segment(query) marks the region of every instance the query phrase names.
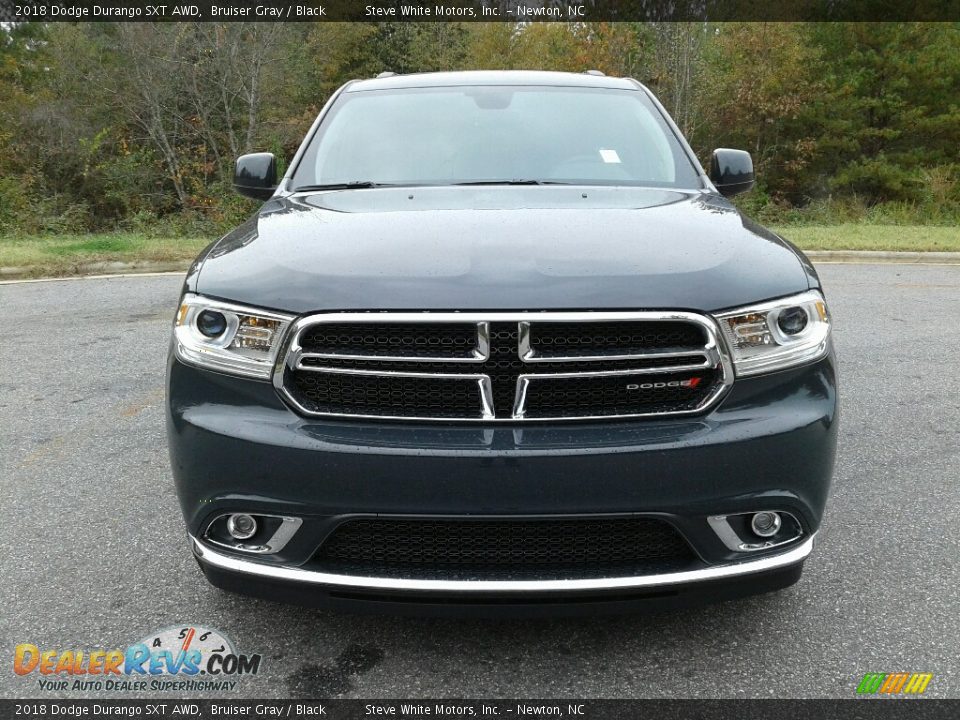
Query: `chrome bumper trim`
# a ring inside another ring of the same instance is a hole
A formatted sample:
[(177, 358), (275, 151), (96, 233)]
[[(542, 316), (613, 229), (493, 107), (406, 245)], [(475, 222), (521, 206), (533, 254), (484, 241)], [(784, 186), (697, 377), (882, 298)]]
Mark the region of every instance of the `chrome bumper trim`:
[(697, 570), (629, 577), (533, 581), (511, 580), (445, 580), (389, 578), (341, 575), (250, 561), (220, 553), (190, 536), (195, 553), (204, 563), (220, 569), (269, 579), (304, 583), (341, 588), (422, 592), (473, 593), (531, 593), (542, 592), (555, 593), (659, 587), (723, 579), (747, 575), (789, 566), (804, 560), (813, 551), (814, 537), (810, 537), (797, 546), (781, 554), (737, 563), (713, 566)]

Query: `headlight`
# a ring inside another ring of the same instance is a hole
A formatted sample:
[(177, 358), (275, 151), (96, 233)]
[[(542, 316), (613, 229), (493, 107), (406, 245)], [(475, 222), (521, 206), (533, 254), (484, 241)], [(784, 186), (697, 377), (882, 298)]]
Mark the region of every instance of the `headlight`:
[(280, 343), (292, 317), (271, 312), (208, 299), (188, 293), (183, 298), (175, 322), (176, 353), (179, 358), (187, 363), (231, 374), (266, 379), (270, 377)]
[(826, 354), (830, 332), (830, 321), (826, 305), (821, 294), (815, 290), (799, 295), (723, 313), (716, 316), (730, 348), (737, 376), (744, 376), (784, 369), (818, 359)]

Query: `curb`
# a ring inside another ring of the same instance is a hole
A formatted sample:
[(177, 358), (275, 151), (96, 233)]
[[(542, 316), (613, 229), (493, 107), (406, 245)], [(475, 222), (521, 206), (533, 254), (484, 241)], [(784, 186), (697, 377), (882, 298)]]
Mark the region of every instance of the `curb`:
[(876, 251), (818, 250), (803, 251), (813, 262), (830, 263), (889, 263), (912, 264), (960, 264), (960, 252), (942, 252), (932, 251), (928, 252)]
[[(71, 274), (61, 276), (33, 278), (29, 267), (0, 267), (0, 285), (25, 282), (40, 282), (149, 275), (181, 274), (186, 272), (192, 261), (179, 261), (151, 262), (102, 262), (76, 266)], [(831, 250), (811, 250), (804, 253), (816, 264), (874, 264), (879, 263), (941, 265), (960, 265), (960, 252), (935, 252), (861, 251)]]
[(70, 274), (60, 276), (32, 277), (31, 268), (14, 266), (0, 267), (0, 284), (6, 284), (22, 282), (41, 282), (67, 280), (92, 279), (108, 277), (121, 277), (141, 275), (184, 274), (191, 265), (192, 260), (177, 261), (102, 262), (85, 264), (75, 266)]

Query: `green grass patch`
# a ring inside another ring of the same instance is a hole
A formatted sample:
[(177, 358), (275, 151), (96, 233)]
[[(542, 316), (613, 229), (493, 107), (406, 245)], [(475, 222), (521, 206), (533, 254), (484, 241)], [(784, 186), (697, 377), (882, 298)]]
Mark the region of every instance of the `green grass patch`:
[(130, 252), (137, 246), (129, 237), (114, 236), (116, 237), (98, 237), (80, 242), (63, 244), (52, 244), (42, 247), (43, 252), (61, 257), (80, 256), (92, 254), (118, 254)]
[(188, 261), (193, 259), (213, 238), (193, 238), (155, 237), (139, 233), (110, 233), (85, 235), (0, 236), (0, 267), (20, 267), (19, 275), (38, 277), (67, 275), (85, 272), (88, 265), (107, 262), (135, 262), (154, 263)]
[(776, 227), (777, 232), (804, 250), (859, 250), (892, 251), (960, 251), (960, 226), (884, 225), (851, 223), (834, 225), (797, 225)]

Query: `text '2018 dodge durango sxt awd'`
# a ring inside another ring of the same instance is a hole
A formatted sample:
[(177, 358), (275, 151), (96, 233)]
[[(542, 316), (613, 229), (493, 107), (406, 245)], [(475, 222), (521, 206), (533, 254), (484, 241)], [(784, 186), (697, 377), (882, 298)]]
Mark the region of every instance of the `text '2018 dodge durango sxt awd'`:
[(833, 468), (837, 429), (837, 391), (830, 318), (815, 270), (800, 250), (746, 218), (726, 198), (753, 185), (751, 156), (738, 150), (716, 149), (707, 175), (665, 110), (641, 83), (592, 73), (463, 72), (381, 77), (347, 83), (328, 101), (279, 182), (273, 155), (260, 153), (238, 159), (234, 184), (242, 194), (266, 201), (248, 221), (205, 249), (188, 273), (175, 321), (168, 370), (168, 434), (173, 471), (194, 554), (211, 583), (241, 593), (328, 606), (541, 611), (546, 607), (592, 611), (636, 606), (672, 607), (787, 587), (798, 579), (821, 521)]

